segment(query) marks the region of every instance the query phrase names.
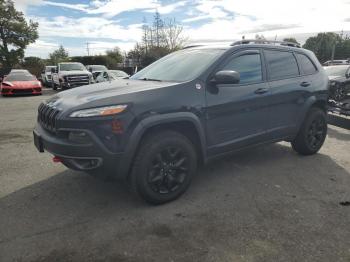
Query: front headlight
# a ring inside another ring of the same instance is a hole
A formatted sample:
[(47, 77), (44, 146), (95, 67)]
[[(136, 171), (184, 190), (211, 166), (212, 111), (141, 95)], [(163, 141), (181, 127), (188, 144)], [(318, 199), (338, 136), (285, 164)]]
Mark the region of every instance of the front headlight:
[(336, 82), (332, 81), (331, 83), (330, 81), (330, 86), (333, 86), (331, 87), (336, 86)]
[(85, 117), (104, 116), (106, 116), (118, 114), (124, 111), (127, 107), (127, 105), (116, 105), (114, 106), (100, 107), (87, 109), (79, 110), (74, 112), (70, 114), (70, 117), (80, 118)]

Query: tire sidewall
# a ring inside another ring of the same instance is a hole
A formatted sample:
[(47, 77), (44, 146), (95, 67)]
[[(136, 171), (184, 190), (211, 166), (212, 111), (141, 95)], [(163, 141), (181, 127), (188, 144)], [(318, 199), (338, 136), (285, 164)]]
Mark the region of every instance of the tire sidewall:
[[(318, 109), (313, 109), (310, 113), (303, 127), (303, 138), (305, 145), (310, 152), (315, 153), (319, 151), (323, 144), (326, 138), (327, 134), (327, 125), (326, 114), (322, 111)], [(324, 128), (323, 132), (323, 136), (321, 141), (318, 146), (314, 148), (310, 146), (309, 142), (307, 137), (310, 126), (315, 119), (319, 119), (323, 121)]]
[[(168, 136), (163, 137), (160, 134), (156, 139), (152, 139), (149, 143), (146, 143), (143, 149), (139, 153), (139, 163), (135, 168), (133, 172), (133, 178), (136, 188), (137, 192), (147, 201), (154, 204), (159, 204), (171, 201), (177, 198), (185, 192), (189, 186), (194, 175), (196, 171), (197, 165), (197, 159), (195, 151), (193, 146), (191, 142), (186, 140), (184, 137)], [(150, 162), (153, 161), (156, 154), (166, 147), (179, 147), (183, 152), (188, 159), (189, 163), (188, 164), (189, 169), (186, 177), (184, 182), (178, 189), (171, 193), (161, 194), (153, 191), (147, 181)]]

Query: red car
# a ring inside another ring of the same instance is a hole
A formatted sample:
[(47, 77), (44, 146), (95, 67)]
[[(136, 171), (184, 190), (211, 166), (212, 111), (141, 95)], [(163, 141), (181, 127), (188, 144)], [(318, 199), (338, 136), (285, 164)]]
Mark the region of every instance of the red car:
[(38, 81), (36, 77), (30, 74), (24, 73), (12, 73), (8, 75), (3, 79), (3, 80), (0, 87), (1, 91), (1, 95), (5, 96), (16, 95), (26, 94), (41, 95), (42, 93), (42, 86), (40, 81)]

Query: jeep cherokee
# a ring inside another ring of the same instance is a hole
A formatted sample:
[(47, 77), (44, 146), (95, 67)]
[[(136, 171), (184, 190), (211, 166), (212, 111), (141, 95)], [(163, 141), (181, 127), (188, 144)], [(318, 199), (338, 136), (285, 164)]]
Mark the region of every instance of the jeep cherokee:
[(61, 92), (39, 106), (37, 124), (34, 131), (34, 143), (40, 152), (48, 151), (55, 156), (55, 160), (61, 162), (68, 167), (102, 177), (122, 178), (129, 182), (136, 193), (150, 203), (159, 204), (174, 200), (186, 191), (196, 171), (198, 163), (204, 163), (216, 156), (256, 145), (288, 140), (295, 151), (303, 155), (315, 154), (323, 144), (327, 133), (326, 106), (328, 95), (328, 79), (322, 67), (313, 53), (288, 43), (255, 42), (246, 40), (227, 46), (194, 46), (169, 54), (140, 71), (128, 79), (102, 83)]

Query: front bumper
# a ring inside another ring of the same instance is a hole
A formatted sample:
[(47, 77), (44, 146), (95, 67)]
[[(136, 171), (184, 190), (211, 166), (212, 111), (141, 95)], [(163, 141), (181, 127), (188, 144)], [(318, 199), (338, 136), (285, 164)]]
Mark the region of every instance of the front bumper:
[(19, 89), (7, 87), (1, 89), (1, 94), (4, 95), (30, 95), (30, 94), (34, 95), (38, 95), (42, 93), (42, 89), (40, 87), (30, 88)]
[[(89, 135), (89, 143), (82, 143), (74, 142), (66, 138), (57, 136), (41, 127), (38, 123), (33, 132), (34, 138), (34, 143), (38, 150), (41, 152), (47, 151), (60, 159), (63, 164), (69, 168), (80, 171), (85, 171), (103, 177), (116, 177), (123, 175), (118, 172), (120, 165), (123, 161), (124, 153), (114, 153), (108, 150), (90, 130), (78, 130), (85, 132)], [(73, 132), (78, 131), (75, 129), (70, 130)], [(64, 131), (70, 132), (69, 128)]]

